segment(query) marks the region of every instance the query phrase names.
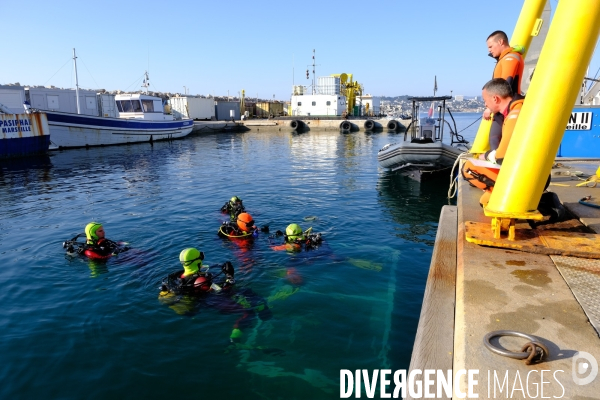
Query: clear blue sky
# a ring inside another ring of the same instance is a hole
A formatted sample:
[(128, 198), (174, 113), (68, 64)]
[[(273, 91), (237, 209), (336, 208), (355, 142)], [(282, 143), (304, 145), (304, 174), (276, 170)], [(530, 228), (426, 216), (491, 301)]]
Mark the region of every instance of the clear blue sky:
[[(236, 95), (242, 89), (246, 89), (246, 96), (289, 100), (292, 84), (310, 85), (306, 77), (307, 66), (312, 63), (312, 49), (316, 50), (317, 77), (341, 72), (352, 73), (370, 95), (432, 95), (434, 76), (437, 76), (438, 94), (479, 95), (481, 86), (491, 77), (494, 60), (488, 57), (485, 39), (493, 30), (500, 29), (511, 35), (522, 7), (523, 0), (504, 0), (500, 3), (461, 0), (449, 1), (353, 1), (237, 1), (96, 1), (18, 1), (0, 0), (2, 19), (0, 31), (4, 48), (0, 70), (0, 84), (19, 82), (23, 85), (53, 85), (59, 87), (74, 87), (72, 48), (77, 49), (79, 82), (81, 88), (138, 91), (145, 69), (150, 71), (151, 90), (182, 93), (185, 85), (191, 94)], [(590, 68), (590, 75), (594, 75), (600, 65), (597, 53)]]

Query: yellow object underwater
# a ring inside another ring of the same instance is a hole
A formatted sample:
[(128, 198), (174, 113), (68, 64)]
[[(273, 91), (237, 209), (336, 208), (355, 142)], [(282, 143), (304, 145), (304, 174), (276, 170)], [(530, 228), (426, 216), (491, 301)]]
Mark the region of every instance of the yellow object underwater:
[(267, 300), (267, 304), (271, 307), (271, 303), (278, 300), (284, 300), (289, 297), (295, 293), (299, 290), (299, 287), (293, 287), (290, 285), (284, 285), (278, 292), (270, 296)]
[(351, 258), (347, 260), (354, 266), (364, 269), (368, 270), (372, 270), (378, 272), (382, 270), (382, 265), (378, 263), (371, 262), (367, 260), (357, 259), (353, 259)]

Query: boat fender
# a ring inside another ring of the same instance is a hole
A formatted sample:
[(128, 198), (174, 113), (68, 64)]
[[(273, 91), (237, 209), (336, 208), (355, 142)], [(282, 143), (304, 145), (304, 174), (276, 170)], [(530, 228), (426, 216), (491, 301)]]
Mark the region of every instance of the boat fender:
[(387, 127), (389, 130), (398, 131), (399, 129), (399, 125), (400, 125), (398, 121), (394, 120), (390, 120), (387, 125)]
[(295, 130), (299, 130), (303, 129), (304, 125), (303, 121), (299, 120), (292, 120), (290, 123), (290, 127)]
[(348, 121), (343, 121), (340, 125), (340, 129), (344, 131), (350, 131), (352, 127), (352, 124)]

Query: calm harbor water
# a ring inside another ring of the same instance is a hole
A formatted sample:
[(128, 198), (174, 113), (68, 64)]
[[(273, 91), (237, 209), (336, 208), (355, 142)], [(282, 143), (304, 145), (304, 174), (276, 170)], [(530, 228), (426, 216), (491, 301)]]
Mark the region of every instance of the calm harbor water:
[[(441, 206), (447, 203), (447, 180), (422, 185), (378, 168), (377, 150), (402, 135), (388, 132), (370, 133), (310, 132), (302, 133), (262, 130), (243, 133), (218, 133), (194, 136), (178, 141), (53, 152), (47, 157), (0, 164), (0, 309), (0, 355), (0, 398), (144, 398), (183, 397), (265, 399), (338, 399), (340, 369), (408, 368)], [(232, 296), (219, 294), (203, 300), (184, 298), (172, 305), (158, 300), (161, 279), (180, 268), (177, 255), (184, 248), (194, 246), (205, 252), (207, 265), (231, 260), (236, 270), (237, 293), (268, 302), (272, 316), (262, 319), (252, 312), (242, 322), (241, 347), (230, 346), (229, 333), (243, 315), (227, 306)], [(215, 234), (224, 217), (217, 210), (232, 195), (239, 195), (259, 226), (269, 225), (272, 233), (294, 222), (323, 234), (325, 242), (318, 250), (293, 254), (272, 251), (267, 233), (246, 244), (223, 240)], [(103, 222), (109, 239), (128, 241), (133, 249), (104, 263), (66, 258), (61, 243), (78, 233), (92, 220)], [(478, 114), (456, 114), (459, 130), (474, 121)], [(477, 124), (465, 132), (467, 138), (473, 138)]]

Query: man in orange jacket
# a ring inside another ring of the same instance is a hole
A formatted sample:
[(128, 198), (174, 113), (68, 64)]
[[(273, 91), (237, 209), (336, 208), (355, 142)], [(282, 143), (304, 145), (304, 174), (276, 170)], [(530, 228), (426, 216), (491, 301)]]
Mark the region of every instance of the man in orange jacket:
[[(463, 177), (473, 185), (484, 190), (479, 202), (482, 206), (486, 206), (488, 202), (499, 173), (502, 162), (505, 156), (524, 101), (523, 97), (513, 93), (510, 84), (502, 78), (495, 78), (486, 83), (482, 90), (482, 96), (487, 107), (495, 114), (503, 115), (502, 137), (498, 147), (478, 156), (479, 160), (484, 160), (497, 165), (497, 169), (492, 166), (478, 166), (470, 161), (466, 161), (462, 170)], [(550, 215), (550, 221), (557, 221), (562, 219), (566, 212), (555, 193), (545, 192), (541, 198), (537, 209), (544, 215)], [(544, 190), (548, 188), (550, 181), (549, 175)]]
[[(498, 61), (494, 69), (493, 78), (503, 78), (508, 82), (514, 95), (521, 95), (521, 82), (524, 66), (524, 61), (521, 53), (509, 45), (508, 37), (504, 31), (495, 31), (487, 37), (487, 44), (489, 55)], [(502, 133), (503, 115), (498, 113), (494, 113), (492, 126), (490, 130), (490, 146), (492, 150), (497, 148), (501, 140)], [(493, 111), (486, 106), (483, 116), (486, 120), (489, 120)]]
[[(503, 119), (503, 123), (501, 127), (501, 140), (496, 148), (478, 156), (478, 158), (494, 164), (502, 164), (505, 155), (524, 100), (522, 96), (512, 94), (511, 86), (504, 78), (494, 78), (486, 83), (482, 90), (482, 96), (486, 105), (494, 114), (502, 115)], [(477, 166), (468, 160), (463, 167), (463, 175), (471, 184), (486, 191), (480, 200), (481, 205), (486, 205), (498, 175), (500, 165), (496, 169)]]

